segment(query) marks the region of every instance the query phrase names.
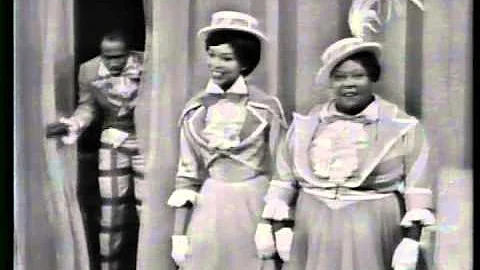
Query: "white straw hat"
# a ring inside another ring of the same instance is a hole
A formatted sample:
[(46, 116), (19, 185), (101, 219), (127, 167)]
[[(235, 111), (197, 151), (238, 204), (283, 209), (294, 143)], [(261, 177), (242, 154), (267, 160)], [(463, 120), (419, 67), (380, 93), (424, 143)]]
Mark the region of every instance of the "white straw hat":
[(211, 18), (211, 22), (210, 26), (204, 27), (198, 31), (197, 35), (202, 36), (206, 36), (207, 34), (217, 30), (234, 30), (241, 31), (253, 34), (261, 40), (268, 41), (267, 37), (261, 32), (259, 28), (259, 24), (257, 19), (245, 13), (238, 12), (234, 11), (220, 11), (214, 13)]
[(379, 59), (381, 54), (382, 46), (379, 42), (366, 42), (361, 38), (357, 38), (353, 37), (351, 38), (345, 38), (338, 41), (330, 45), (323, 53), (321, 58), (322, 66), (317, 73), (315, 79), (315, 83), (320, 86), (326, 86), (329, 84), (329, 80), (330, 74), (333, 68), (339, 63), (346, 58), (358, 52), (366, 51), (372, 53)]

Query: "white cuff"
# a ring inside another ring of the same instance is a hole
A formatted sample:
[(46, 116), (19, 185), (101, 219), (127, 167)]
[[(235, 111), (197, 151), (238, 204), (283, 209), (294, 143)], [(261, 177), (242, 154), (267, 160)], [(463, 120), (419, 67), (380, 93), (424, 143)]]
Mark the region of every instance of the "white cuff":
[(268, 201), (265, 206), (262, 214), (262, 218), (269, 219), (271, 219), (279, 221), (287, 219), (289, 219), (289, 213), (290, 207), (283, 201), (278, 199), (275, 199)]
[(403, 218), (400, 225), (404, 227), (409, 227), (413, 225), (412, 221), (419, 221), (425, 226), (433, 225), (437, 222), (436, 221), (434, 214), (429, 210), (427, 209), (415, 208), (408, 211)]
[(180, 207), (185, 206), (189, 201), (193, 204), (195, 204), (197, 200), (198, 194), (198, 193), (192, 190), (186, 189), (178, 189), (180, 190), (175, 190), (169, 198), (166, 204), (172, 207)]

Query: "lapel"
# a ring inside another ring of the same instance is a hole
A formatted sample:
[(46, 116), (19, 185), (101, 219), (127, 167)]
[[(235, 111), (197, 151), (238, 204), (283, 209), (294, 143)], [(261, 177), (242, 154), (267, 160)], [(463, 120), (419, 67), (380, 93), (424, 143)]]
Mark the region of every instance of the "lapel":
[(239, 134), (240, 139), (240, 143), (238, 147), (242, 147), (249, 144), (262, 134), (262, 131), (267, 127), (268, 123), (267, 119), (268, 115), (268, 112), (265, 107), (267, 105), (250, 101), (248, 101), (246, 108), (247, 111), (245, 120)]
[(401, 139), (409, 130), (415, 127), (418, 122), (418, 120), (410, 116), (400, 117), (399, 114), (399, 110), (397, 106), (387, 101), (382, 99), (377, 96), (379, 103), (379, 119), (377, 124), (378, 126), (378, 140), (372, 140), (372, 146), (368, 148), (365, 154), (365, 159), (361, 164), (359, 172), (359, 177), (357, 181), (346, 182), (344, 186), (351, 187), (357, 187), (361, 185), (397, 141)]
[[(199, 96), (193, 98), (186, 106), (180, 117), (179, 124), (183, 121), (185, 121), (186, 125), (194, 140), (199, 144), (207, 148), (208, 142), (201, 132), (205, 129), (206, 124), (205, 120), (208, 107), (215, 103), (219, 99), (203, 92), (198, 95)], [(257, 139), (261, 135), (263, 130), (268, 126), (268, 105), (247, 99), (246, 106), (246, 117), (239, 134), (240, 142), (236, 148), (242, 148), (247, 146)]]
[(207, 96), (205, 93), (201, 93), (201, 95), (193, 98), (192, 100), (188, 102), (180, 117), (179, 122), (180, 126), (184, 120), (186, 130), (190, 133), (193, 140), (198, 144), (206, 148), (207, 148), (207, 140), (203, 136), (201, 131), (205, 128), (206, 107), (202, 99)]
[[(372, 145), (366, 150), (365, 159), (360, 165), (359, 172), (359, 178), (354, 181), (348, 181), (341, 185), (352, 188), (360, 186), (397, 141), (419, 122), (416, 119), (407, 115), (404, 117), (398, 117), (399, 112), (398, 107), (391, 103), (377, 96), (376, 97), (379, 103), (379, 109), (378, 132), (378, 136), (379, 140), (372, 140)], [(321, 179), (314, 175), (310, 164), (309, 149), (316, 131), (325, 127), (316, 113), (310, 113), (307, 117), (293, 112), (294, 118), (292, 124), (295, 128), (293, 138), (292, 136), (293, 158), (294, 166), (296, 171), (302, 179), (316, 186), (325, 188), (335, 186), (335, 184), (329, 182)]]

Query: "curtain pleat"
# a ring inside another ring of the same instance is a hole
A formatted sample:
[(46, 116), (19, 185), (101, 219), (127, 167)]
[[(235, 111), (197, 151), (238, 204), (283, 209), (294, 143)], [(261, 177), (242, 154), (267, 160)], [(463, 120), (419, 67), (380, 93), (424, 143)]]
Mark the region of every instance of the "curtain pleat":
[(147, 181), (146, 198), (142, 212), (137, 267), (142, 270), (155, 269), (175, 269), (173, 262), (170, 258), (170, 237), (172, 233), (173, 210), (165, 204), (173, 189), (175, 173), (177, 152), (177, 139), (178, 135), (176, 123), (181, 109), (187, 99), (188, 40), (189, 6), (191, 1), (185, 0), (177, 0), (174, 5), (169, 1), (145, 1), (145, 7), (150, 7), (150, 10), (146, 10), (147, 38), (146, 51), (147, 61), (144, 66), (146, 70), (141, 87), (138, 104), (136, 108), (135, 118), (138, 136), (146, 159), (146, 168), (145, 181)]
[(56, 121), (61, 116), (67, 115), (72, 111), (75, 97), (74, 89), (73, 10), (73, 0), (39, 0), (18, 2), (15, 8), (16, 30), (15, 56), (16, 60), (15, 95), (15, 177), (14, 181), (15, 191), (15, 225), (16, 269), (89, 269), (89, 264), (83, 222), (77, 199), (76, 148), (63, 146), (55, 140), (45, 138), (45, 124)]

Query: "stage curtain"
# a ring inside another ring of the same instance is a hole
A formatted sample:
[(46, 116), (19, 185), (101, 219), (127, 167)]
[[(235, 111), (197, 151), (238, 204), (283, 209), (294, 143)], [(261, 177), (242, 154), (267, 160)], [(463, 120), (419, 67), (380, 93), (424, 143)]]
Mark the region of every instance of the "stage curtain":
[[(320, 64), (321, 53), (332, 42), (350, 35), (346, 19), (351, 1), (281, 0), (143, 0), (146, 24), (146, 62), (135, 119), (141, 146), (146, 158), (146, 196), (140, 231), (137, 269), (176, 269), (170, 257), (173, 211), (166, 206), (167, 198), (173, 189), (178, 150), (178, 133), (177, 120), (186, 101), (203, 87), (208, 79), (203, 42), (196, 37), (196, 31), (210, 23), (211, 13), (221, 10), (235, 10), (249, 13), (258, 18), (270, 41), (263, 49), (261, 62), (248, 81), (279, 97), (290, 121), (292, 112), (306, 113), (313, 105), (328, 98), (328, 92), (314, 86), (313, 81)], [(88, 262), (84, 231), (76, 195), (77, 184), (75, 147), (66, 147), (44, 138), (45, 125), (63, 115), (70, 115), (75, 102), (73, 32), (74, 0), (22, 0), (15, 3), (14, 177), (14, 229), (16, 269), (87, 269)], [(472, 0), (446, 1), (424, 0), (425, 11), (421, 12), (409, 1), (398, 1), (404, 12), (396, 15), (372, 38), (384, 44), (382, 78), (375, 91), (419, 118), (426, 126), (430, 139), (434, 166), (431, 173), (438, 179), (436, 188), (439, 229), (423, 237), (432, 239), (428, 260), (442, 262), (454, 255), (449, 250), (459, 255), (455, 261), (448, 261), (449, 269), (471, 265), (471, 253), (465, 250), (471, 243), (471, 214), (454, 221), (449, 213), (461, 211), (457, 204), (469, 206), (472, 198), (463, 194), (469, 191), (472, 183), (471, 132), (471, 20)], [(450, 201), (452, 206), (441, 202), (454, 197), (464, 201)]]
[(45, 139), (45, 128), (47, 123), (55, 121), (61, 116), (67, 115), (72, 111), (74, 102), (74, 77), (73, 0), (25, 0), (15, 2), (15, 39), (14, 56), (15, 60), (14, 97), (14, 254), (15, 269), (67, 269), (78, 270), (89, 269), (89, 265), (84, 228), (77, 198), (76, 147), (64, 147), (55, 140)]

